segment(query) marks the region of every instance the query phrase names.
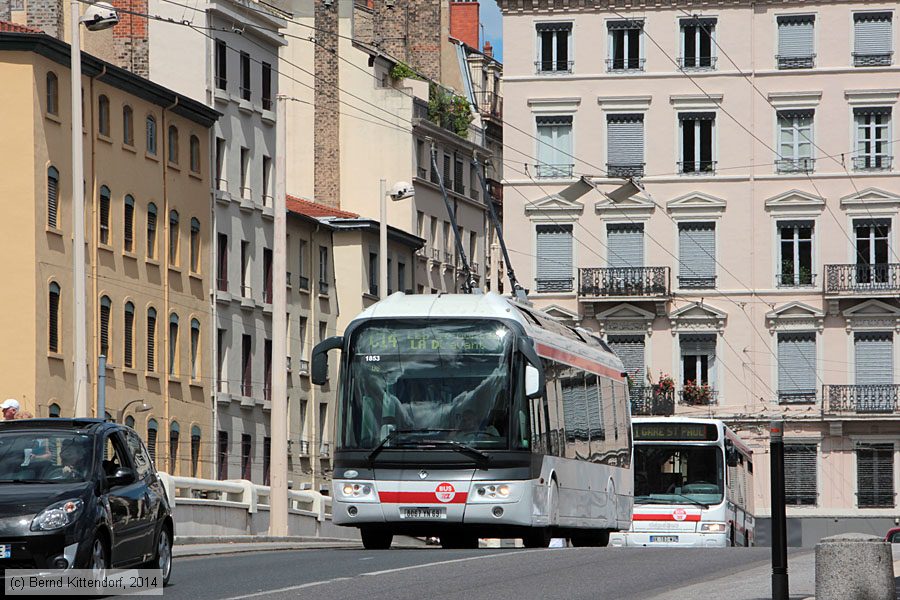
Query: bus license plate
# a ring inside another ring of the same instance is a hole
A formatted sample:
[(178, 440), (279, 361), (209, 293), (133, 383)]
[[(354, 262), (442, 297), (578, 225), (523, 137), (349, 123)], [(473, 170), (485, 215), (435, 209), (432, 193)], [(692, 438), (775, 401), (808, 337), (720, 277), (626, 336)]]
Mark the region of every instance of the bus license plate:
[(650, 536), (650, 543), (677, 543), (680, 537), (677, 536)]
[(406, 519), (446, 519), (446, 509), (442, 507), (401, 507), (401, 518)]

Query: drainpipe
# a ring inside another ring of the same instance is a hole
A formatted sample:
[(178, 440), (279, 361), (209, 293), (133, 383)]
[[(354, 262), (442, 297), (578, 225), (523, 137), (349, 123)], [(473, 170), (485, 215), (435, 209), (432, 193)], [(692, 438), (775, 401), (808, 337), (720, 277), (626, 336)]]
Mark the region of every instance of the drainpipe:
[[(165, 237), (166, 245), (163, 252), (164, 256), (162, 263), (162, 279), (165, 313), (164, 327), (165, 353), (166, 361), (162, 383), (164, 410), (164, 421), (166, 428), (164, 439), (164, 448), (168, 448), (170, 419), (169, 384), (169, 369), (171, 345), (169, 337), (170, 333), (170, 306), (168, 272), (170, 265), (170, 255), (169, 251), (172, 233), (170, 226), (168, 189), (167, 185), (169, 145), (167, 118), (167, 112), (179, 105), (179, 99), (176, 95), (173, 105), (163, 108), (161, 122), (162, 126), (160, 134), (165, 143), (161, 144), (157, 143), (157, 148), (163, 148), (162, 165), (163, 202), (163, 216), (167, 233)], [(170, 464), (171, 452), (164, 462), (168, 466), (170, 475), (176, 475), (176, 465)], [(175, 372), (179, 366), (175, 363)]]
[[(92, 301), (88, 304), (93, 307), (93, 315), (87, 319), (87, 323), (92, 323), (92, 355), (88, 360), (88, 365), (96, 365), (94, 371), (98, 379), (100, 375), (98, 357), (100, 348), (98, 323), (96, 318), (97, 312), (97, 300), (99, 292), (97, 266), (99, 258), (99, 229), (97, 199), (99, 192), (96, 171), (96, 145), (93, 130), (95, 121), (94, 116), (94, 83), (97, 77), (105, 75), (107, 70), (104, 64), (100, 73), (89, 78), (90, 121), (91, 127), (88, 134), (91, 156), (91, 166), (90, 175), (92, 184), (91, 213), (91, 231), (90, 250), (91, 262), (90, 267), (91, 279)], [(94, 413), (97, 418), (104, 418), (100, 404), (99, 379), (94, 386)]]
[[(755, 247), (756, 222), (755, 203), (756, 199), (755, 178), (756, 150), (755, 144), (750, 144), (751, 150), (751, 158), (750, 163), (755, 166), (750, 168), (749, 187), (751, 200), (749, 205), (751, 209), (750, 226), (751, 243), (750, 248), (750, 265), (751, 289), (756, 290), (755, 273), (755, 258), (756, 254)], [(750, 1), (750, 55), (751, 59), (750, 70), (751, 85), (755, 88), (755, 77), (756, 73), (755, 58), (755, 0)], [(756, 99), (755, 95), (750, 94), (750, 130), (755, 133), (755, 105)], [(750, 313), (751, 325), (756, 322), (758, 309), (755, 303), (750, 302)], [(756, 361), (756, 336), (751, 336), (751, 352), (750, 361)], [(748, 377), (751, 383), (751, 389), (757, 396), (758, 382), (755, 377)], [(750, 398), (751, 405), (755, 404), (754, 398)]]

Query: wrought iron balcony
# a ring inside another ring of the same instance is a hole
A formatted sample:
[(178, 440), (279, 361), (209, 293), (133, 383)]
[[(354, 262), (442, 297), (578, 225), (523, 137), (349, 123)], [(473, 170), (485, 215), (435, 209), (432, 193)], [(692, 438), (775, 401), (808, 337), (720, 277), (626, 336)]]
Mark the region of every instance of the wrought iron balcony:
[(309, 278), (305, 276), (300, 275), (298, 278), (298, 285), (299, 289), (304, 290), (309, 290)]
[(691, 388), (682, 388), (679, 392), (679, 404), (689, 406), (709, 406), (718, 404), (718, 390), (707, 387), (693, 387)]
[(629, 58), (628, 59), (620, 58), (618, 59), (608, 59), (606, 60), (608, 72), (627, 72), (644, 71), (645, 58)]
[(900, 292), (900, 263), (877, 263), (875, 264), (855, 264), (825, 265), (825, 284), (824, 291), (826, 295), (852, 295), (856, 294), (865, 295), (873, 295), (894, 294)]
[(778, 396), (779, 404), (815, 404), (817, 400), (817, 390), (811, 388), (806, 390), (778, 391)]
[(535, 280), (536, 284), (536, 292), (571, 292), (573, 288), (573, 284), (574, 278), (538, 278)]
[(493, 179), (488, 178), (486, 182), (489, 193), (495, 202), (502, 204), (503, 198), (503, 188), (502, 184), (498, 181)]
[(670, 416), (674, 414), (674, 408), (675, 402), (673, 389), (667, 392), (657, 389), (657, 386), (636, 386), (629, 386), (629, 392), (632, 410), (632, 415), (647, 416)]
[(811, 158), (782, 158), (775, 161), (776, 171), (778, 173), (810, 173), (814, 171), (815, 159)]
[(712, 70), (716, 68), (717, 56), (700, 56), (698, 57), (678, 57), (678, 64), (680, 69), (685, 70)]
[(678, 161), (678, 172), (684, 174), (714, 174), (715, 172), (717, 161), (704, 161)]
[(853, 52), (853, 58), (854, 66), (860, 67), (879, 66), (888, 66), (892, 64), (892, 52), (882, 53), (859, 53)]
[(503, 115), (503, 98), (494, 92), (485, 90), (475, 92), (475, 97), (479, 110), (482, 115), (501, 120)]
[(878, 155), (870, 154), (868, 155), (862, 155), (853, 157), (853, 168), (857, 171), (883, 171), (890, 170), (892, 166), (892, 156), (884, 155)]
[(302, 360), (299, 360), (299, 373), (302, 374), (308, 374), (309, 372), (309, 361), (304, 359), (300, 359)]
[(666, 297), (670, 295), (670, 267), (626, 267), (624, 268), (579, 268), (579, 295), (591, 297)]
[(678, 276), (679, 286), (684, 289), (714, 289), (716, 286), (716, 276)]
[(815, 67), (815, 54), (811, 54), (807, 56), (786, 56), (776, 55), (777, 68), (781, 70), (802, 69), (810, 69)]
[(882, 414), (896, 413), (898, 408), (898, 394), (900, 394), (900, 384), (874, 384), (872, 385), (823, 385), (823, 400), (827, 411), (831, 413)]
[(541, 163), (535, 165), (536, 176), (539, 178), (569, 178), (573, 177), (574, 164), (551, 164)]
[(626, 178), (633, 177), (642, 177), (644, 174), (644, 163), (634, 164), (619, 164), (607, 163), (607, 176), (610, 177)]
[(536, 71), (539, 74), (565, 74), (573, 72), (574, 61), (566, 61), (540, 60), (534, 62)]
[(811, 273), (801, 270), (801, 273), (780, 273), (776, 274), (776, 285), (778, 288), (801, 287), (811, 287), (815, 285), (816, 275), (815, 273)]
[(329, 292), (329, 283), (325, 281), (320, 280), (318, 283), (319, 294), (323, 295), (327, 295)]

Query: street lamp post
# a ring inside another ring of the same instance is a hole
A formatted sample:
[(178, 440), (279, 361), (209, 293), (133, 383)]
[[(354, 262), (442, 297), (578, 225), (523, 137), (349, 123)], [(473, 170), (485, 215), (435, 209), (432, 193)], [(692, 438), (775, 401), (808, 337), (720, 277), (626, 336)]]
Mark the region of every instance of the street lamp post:
[(144, 399), (140, 398), (128, 402), (117, 412), (116, 423), (124, 423), (124, 416), (127, 409), (132, 405), (141, 402), (141, 406), (137, 408), (135, 412), (145, 412), (151, 410), (152, 407), (144, 402)]
[(412, 185), (406, 182), (399, 182), (393, 186), (389, 194), (386, 189), (386, 179), (380, 179), (380, 209), (379, 262), (379, 299), (385, 299), (388, 294), (388, 239), (387, 206), (386, 200), (388, 195), (395, 201), (411, 198), (414, 196), (414, 189)]

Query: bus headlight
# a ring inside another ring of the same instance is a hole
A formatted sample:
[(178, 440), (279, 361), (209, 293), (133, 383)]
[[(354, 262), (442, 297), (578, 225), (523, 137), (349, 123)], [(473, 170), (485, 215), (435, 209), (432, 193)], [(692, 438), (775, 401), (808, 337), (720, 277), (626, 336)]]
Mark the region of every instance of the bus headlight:
[(507, 483), (479, 483), (474, 486), (474, 493), (471, 499), (474, 501), (497, 501), (510, 500), (514, 490), (514, 485)]
[(340, 495), (340, 499), (349, 501), (360, 502), (377, 502), (378, 500), (376, 491), (373, 483), (369, 482), (354, 481), (348, 482), (335, 482), (335, 489)]
[(701, 533), (725, 533), (727, 528), (725, 523), (719, 523), (714, 522), (710, 523), (701, 523), (700, 530)]

